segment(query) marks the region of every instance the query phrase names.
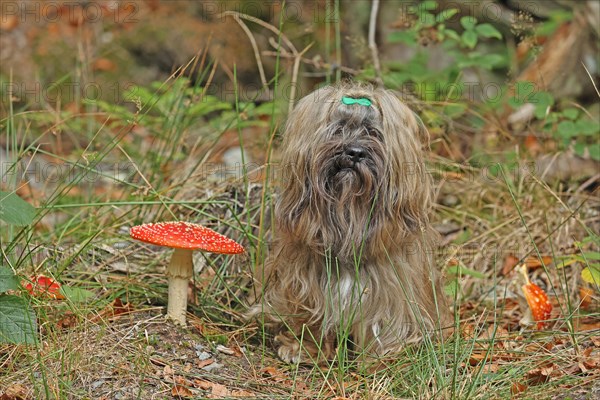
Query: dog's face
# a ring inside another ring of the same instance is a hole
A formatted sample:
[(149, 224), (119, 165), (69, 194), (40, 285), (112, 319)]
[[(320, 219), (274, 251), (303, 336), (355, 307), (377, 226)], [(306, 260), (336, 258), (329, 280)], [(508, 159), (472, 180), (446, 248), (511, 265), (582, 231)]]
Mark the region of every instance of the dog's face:
[[(425, 136), (413, 113), (391, 93), (385, 90), (353, 85), (341, 85), (319, 89), (302, 99), (289, 117), (284, 136), (282, 162), (286, 172), (276, 216), (283, 234), (298, 240), (322, 252), (331, 251), (338, 257), (350, 258), (361, 249), (381, 250), (385, 243), (369, 245), (374, 239), (388, 241), (401, 237), (403, 232), (413, 231), (426, 221), (430, 198), (430, 183), (423, 164), (421, 146)], [(357, 102), (343, 103), (342, 98), (367, 99), (367, 104)]]

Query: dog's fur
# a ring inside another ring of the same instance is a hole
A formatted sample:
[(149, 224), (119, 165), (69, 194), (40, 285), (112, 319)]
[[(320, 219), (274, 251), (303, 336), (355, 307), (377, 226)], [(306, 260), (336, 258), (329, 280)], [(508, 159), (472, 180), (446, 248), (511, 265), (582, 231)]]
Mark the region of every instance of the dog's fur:
[[(334, 356), (336, 344), (347, 334), (359, 354), (379, 357), (399, 350), (403, 344), (417, 341), (446, 321), (447, 314), (433, 264), (436, 234), (430, 226), (428, 216), (432, 199), (432, 183), (424, 165), (422, 148), (428, 135), (413, 113), (390, 91), (352, 83), (346, 83), (319, 89), (300, 100), (287, 120), (282, 147), (283, 182), (275, 210), (277, 243), (265, 264), (265, 270), (258, 273), (260, 300), (251, 309), (250, 314), (261, 315), (276, 328), (279, 357), (288, 362), (309, 361), (305, 356), (327, 358)], [(342, 104), (343, 96), (371, 99), (372, 106)]]

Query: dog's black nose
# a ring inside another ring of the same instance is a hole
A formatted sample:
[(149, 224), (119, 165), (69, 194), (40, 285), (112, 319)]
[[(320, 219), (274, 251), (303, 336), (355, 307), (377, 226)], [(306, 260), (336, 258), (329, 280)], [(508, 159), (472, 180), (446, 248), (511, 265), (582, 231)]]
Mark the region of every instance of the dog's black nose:
[(364, 149), (361, 148), (356, 146), (349, 146), (345, 151), (346, 155), (349, 156), (352, 161), (352, 162), (357, 163), (361, 161), (365, 156), (366, 155)]

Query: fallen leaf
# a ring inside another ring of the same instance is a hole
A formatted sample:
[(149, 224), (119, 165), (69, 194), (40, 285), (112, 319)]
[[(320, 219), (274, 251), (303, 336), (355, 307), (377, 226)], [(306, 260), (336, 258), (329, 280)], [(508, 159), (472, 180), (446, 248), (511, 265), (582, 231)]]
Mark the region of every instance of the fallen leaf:
[(256, 393), (250, 391), (244, 390), (233, 390), (231, 391), (231, 395), (232, 397), (241, 398), (246, 398), (257, 397)]
[(65, 313), (65, 314), (56, 324), (59, 329), (70, 329), (76, 326), (78, 319), (76, 315), (69, 311)]
[(592, 289), (585, 287), (581, 287), (579, 288), (580, 302), (580, 307), (585, 310), (589, 310), (593, 302), (594, 291)]
[(212, 386), (212, 382), (200, 379), (195, 379), (193, 382), (195, 387), (196, 387), (203, 390), (211, 390)]
[(211, 392), (211, 396), (214, 398), (221, 398), (229, 396), (229, 391), (226, 386), (217, 383), (213, 383)]
[(537, 155), (542, 149), (542, 147), (539, 142), (536, 136), (529, 134), (525, 139), (524, 143), (524, 147), (533, 155)]
[(286, 379), (286, 377), (284, 373), (283, 373), (279, 370), (273, 367), (266, 367), (261, 370), (261, 372), (265, 375), (267, 375), (272, 378), (276, 381), (281, 381)]
[(191, 390), (184, 386), (176, 385), (172, 388), (171, 392), (172, 396), (179, 398), (192, 398), (195, 396), (194, 395)]
[(171, 377), (174, 375), (174, 371), (170, 365), (165, 365), (163, 369), (163, 376), (166, 377), (170, 378)]
[(519, 262), (519, 260), (516, 256), (512, 255), (509, 255), (505, 258), (504, 263), (501, 272), (502, 275), (505, 276), (509, 274)]
[(193, 386), (194, 386), (193, 382), (192, 382), (181, 376), (175, 376), (174, 379), (174, 383), (177, 385), (186, 387)]
[(224, 354), (229, 355), (234, 355), (235, 353), (233, 350), (225, 346), (219, 344), (218, 346), (217, 344), (216, 350)]
[(116, 68), (116, 64), (112, 61), (106, 58), (100, 58), (96, 60), (95, 60), (92, 66), (93, 70), (98, 71), (114, 71)]
[(0, 30), (7, 31), (11, 31), (15, 29), (19, 24), (19, 18), (18, 14), (14, 13), (16, 14), (3, 14), (0, 18)]
[(0, 400), (28, 400), (31, 398), (27, 395), (28, 391), (23, 385), (15, 384), (8, 387), (4, 390), (4, 394), (0, 395)]
[(195, 363), (198, 368), (203, 368), (214, 363), (215, 361), (214, 359), (210, 358), (209, 359), (201, 360), (197, 360)]
[(531, 370), (526, 373), (527, 380), (529, 384), (534, 385), (542, 384), (548, 382), (554, 370), (554, 365), (550, 364), (549, 366), (540, 367)]
[(108, 319), (112, 319), (121, 315), (133, 312), (134, 308), (130, 303), (123, 304), (120, 298), (116, 298), (113, 303), (107, 306), (95, 316), (91, 318), (92, 322), (96, 322), (102, 320)]
[(526, 390), (527, 390), (528, 386), (524, 384), (518, 382), (514, 382), (511, 386), (511, 393), (513, 396), (523, 392)]
[(536, 256), (527, 256), (524, 261), (528, 268), (531, 269), (535, 269), (543, 266), (547, 266), (551, 264), (553, 261), (552, 257), (548, 256), (541, 256), (541, 259)]

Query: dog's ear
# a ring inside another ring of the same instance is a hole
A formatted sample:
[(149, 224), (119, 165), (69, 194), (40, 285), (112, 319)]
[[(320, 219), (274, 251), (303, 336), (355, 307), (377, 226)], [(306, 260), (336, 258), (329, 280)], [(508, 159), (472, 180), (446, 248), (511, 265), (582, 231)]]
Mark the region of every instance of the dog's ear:
[(384, 139), (388, 153), (387, 158), (388, 162), (387, 173), (389, 177), (390, 184), (386, 191), (388, 206), (395, 219), (402, 222), (406, 231), (415, 232), (419, 227), (427, 224), (432, 198), (431, 194), (432, 186), (431, 178), (424, 161), (425, 156), (424, 147), (428, 145), (429, 139), (429, 134), (422, 121), (394, 92), (383, 89), (376, 89), (375, 94), (376, 104), (382, 115), (382, 124), (384, 131)]
[(388, 89), (386, 91), (395, 97), (403, 104), (405, 113), (410, 125), (414, 126), (414, 134), (427, 149), (430, 143), (430, 135), (428, 130), (425, 124), (419, 115), (409, 104), (412, 104), (402, 100), (409, 96), (401, 91)]

